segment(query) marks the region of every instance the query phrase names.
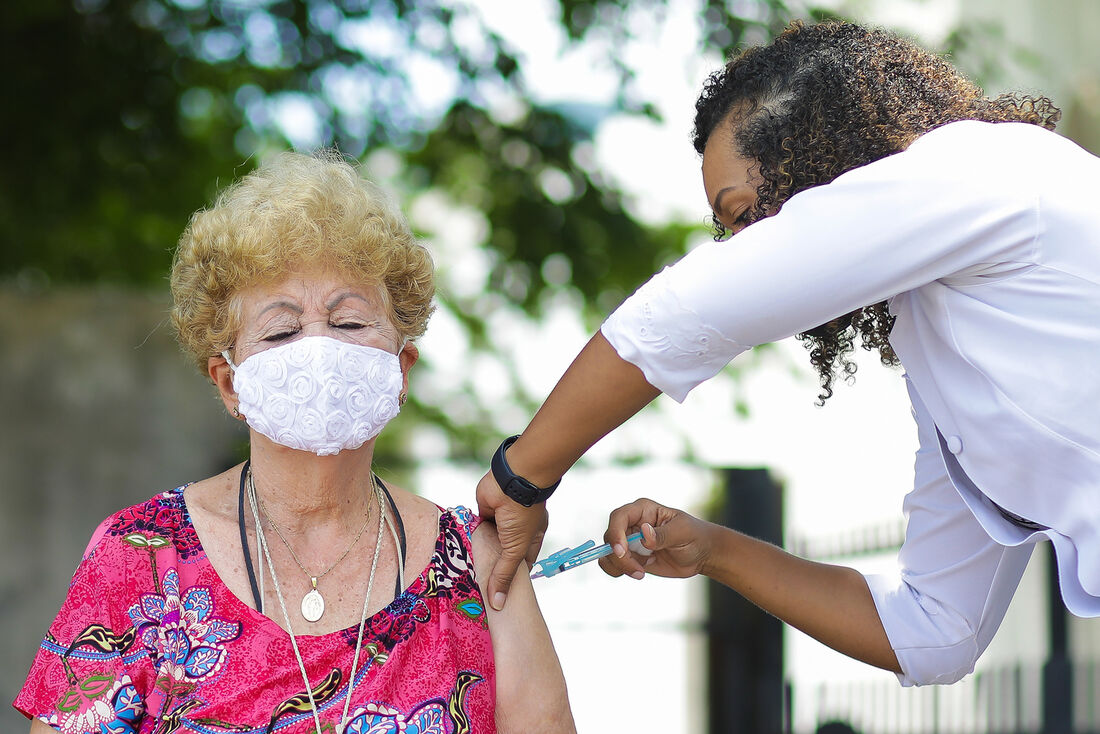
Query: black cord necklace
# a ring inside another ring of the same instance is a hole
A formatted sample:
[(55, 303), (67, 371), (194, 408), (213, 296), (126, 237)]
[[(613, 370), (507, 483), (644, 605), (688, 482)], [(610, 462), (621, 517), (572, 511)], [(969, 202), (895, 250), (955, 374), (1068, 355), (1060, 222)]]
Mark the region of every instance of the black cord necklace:
[[(400, 560), (403, 569), (406, 560), (407, 550), (405, 529), (401, 517), (400, 513), (391, 494), (386, 486), (376, 474), (374, 474), (374, 479), (381, 488), (385, 496), (390, 507), (397, 532), (399, 541)], [(399, 595), (402, 590), (399, 583), (400, 575), (395, 582), (395, 597)]]
[(263, 601), (260, 595), (255, 572), (251, 557), (245, 524), (244, 503), (246, 480), (251, 461), (246, 460), (241, 471), (238, 504), (238, 520), (240, 536), (246, 569), (256, 609), (262, 613), (263, 609)]

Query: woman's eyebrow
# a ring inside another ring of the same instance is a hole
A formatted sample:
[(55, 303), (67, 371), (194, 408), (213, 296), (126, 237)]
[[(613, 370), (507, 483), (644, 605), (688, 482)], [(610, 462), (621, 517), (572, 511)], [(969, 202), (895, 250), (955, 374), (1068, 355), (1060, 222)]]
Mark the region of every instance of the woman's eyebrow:
[(284, 308), (299, 314), (304, 313), (301, 307), (294, 303), (282, 300), (273, 302), (262, 308), (258, 315), (261, 315), (271, 310), (279, 308)]
[(355, 298), (360, 300), (369, 305), (370, 305), (370, 301), (363, 296), (357, 293), (349, 291), (339, 294), (327, 303), (326, 304), (326, 308), (330, 311), (334, 309), (344, 301), (350, 298)]
[(721, 201), (724, 195), (736, 189), (736, 186), (727, 186), (718, 191), (714, 199), (712, 206), (713, 212), (717, 215), (719, 214)]

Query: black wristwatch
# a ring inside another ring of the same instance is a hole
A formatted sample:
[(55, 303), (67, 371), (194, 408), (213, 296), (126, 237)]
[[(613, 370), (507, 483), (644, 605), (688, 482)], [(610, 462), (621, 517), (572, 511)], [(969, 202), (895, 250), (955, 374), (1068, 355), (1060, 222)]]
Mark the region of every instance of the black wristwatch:
[(494, 477), (504, 493), (509, 497), (524, 506), (529, 507), (537, 503), (544, 502), (551, 496), (560, 483), (560, 479), (552, 485), (546, 488), (540, 488), (524, 478), (514, 473), (506, 461), (505, 452), (520, 436), (510, 437), (503, 441), (493, 456), (491, 463), (491, 469)]

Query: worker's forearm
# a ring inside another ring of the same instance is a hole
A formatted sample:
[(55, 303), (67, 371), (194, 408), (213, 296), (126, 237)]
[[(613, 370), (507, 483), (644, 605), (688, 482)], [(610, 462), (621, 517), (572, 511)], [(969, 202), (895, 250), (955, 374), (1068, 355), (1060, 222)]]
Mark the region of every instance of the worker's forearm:
[(767, 612), (834, 649), (869, 664), (899, 673), (900, 666), (888, 640), (864, 577), (852, 568), (809, 561), (790, 554), (773, 545), (716, 525), (711, 525), (712, 549), (702, 573), (731, 588)]
[(658, 395), (659, 391), (647, 382), (638, 368), (620, 358), (601, 333), (597, 332), (567, 370), (521, 436), (508, 450), (507, 459), (514, 471), (539, 486), (546, 486), (556, 481), (597, 441), (636, 413)]

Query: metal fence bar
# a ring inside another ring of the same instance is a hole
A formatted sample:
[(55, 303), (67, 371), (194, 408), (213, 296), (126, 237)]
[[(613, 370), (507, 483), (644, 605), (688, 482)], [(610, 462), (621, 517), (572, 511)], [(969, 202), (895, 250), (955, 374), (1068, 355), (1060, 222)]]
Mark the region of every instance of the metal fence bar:
[[(804, 730), (806, 720), (812, 721), (815, 728), (827, 722), (844, 722), (861, 734), (1043, 734), (1048, 730), (1044, 718), (1043, 665), (1017, 665), (983, 671), (953, 686), (933, 686), (902, 689), (891, 681), (844, 680), (816, 683), (806, 696), (795, 681), (785, 683), (785, 730), (795, 734), (813, 734), (814, 729)], [(1073, 704), (1072, 734), (1100, 734), (1100, 660), (1075, 661), (1071, 688), (1067, 693)], [(813, 713), (809, 718), (800, 714), (799, 707), (810, 709)], [(803, 722), (803, 729), (796, 727), (794, 722)]]

